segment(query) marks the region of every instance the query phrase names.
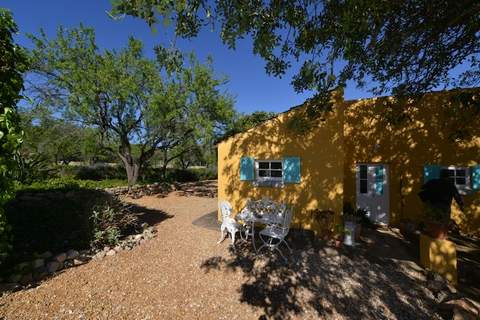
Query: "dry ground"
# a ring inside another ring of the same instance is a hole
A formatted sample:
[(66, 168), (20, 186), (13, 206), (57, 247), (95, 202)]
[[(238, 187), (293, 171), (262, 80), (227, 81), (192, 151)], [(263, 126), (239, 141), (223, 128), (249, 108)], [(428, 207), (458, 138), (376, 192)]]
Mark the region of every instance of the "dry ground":
[(271, 253), (256, 258), (249, 244), (239, 242), (235, 252), (229, 249), (229, 240), (217, 245), (219, 233), (212, 224), (213, 214), (207, 215), (217, 209), (217, 199), (172, 193), (162, 198), (151, 196), (133, 200), (137, 205), (156, 210), (158, 214), (157, 237), (131, 251), (121, 252), (114, 256), (69, 269), (35, 288), (10, 294), (0, 298), (0, 318), (5, 319), (260, 319), (266, 318), (331, 319), (436, 319), (435, 304), (428, 290), (424, 289), (422, 273), (415, 264), (400, 254), (392, 254), (389, 242), (385, 240), (382, 256), (370, 256), (368, 248), (338, 252), (331, 248), (313, 246), (306, 249), (298, 244), (287, 265)]

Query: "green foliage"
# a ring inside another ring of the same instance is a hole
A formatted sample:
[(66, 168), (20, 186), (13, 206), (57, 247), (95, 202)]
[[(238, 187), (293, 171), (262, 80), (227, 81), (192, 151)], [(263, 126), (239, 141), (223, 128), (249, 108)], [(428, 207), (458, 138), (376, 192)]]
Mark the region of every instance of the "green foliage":
[[(454, 85), (473, 86), (480, 82), (480, 21), (478, 17), (479, 7), (477, 2), (468, 0), (452, 1), (437, 0), (427, 1), (385, 1), (381, 0), (359, 1), (332, 1), (328, 0), (286, 1), (240, 1), (220, 0), (213, 2), (205, 0), (170, 1), (166, 0), (112, 0), (113, 15), (122, 13), (142, 18), (151, 26), (159, 22), (173, 21), (176, 34), (188, 38), (197, 36), (203, 26), (219, 24), (221, 39), (231, 48), (235, 48), (237, 40), (250, 35), (253, 39), (253, 52), (261, 56), (266, 62), (266, 69), (269, 74), (283, 76), (294, 61), (303, 63), (292, 82), (296, 91), (309, 90), (324, 92), (352, 80), (364, 87), (369, 80), (372, 91), (378, 94), (392, 89), (397, 94), (424, 92), (440, 86)], [(451, 73), (457, 66), (466, 65), (465, 72)]]
[(125, 167), (129, 184), (134, 184), (157, 150), (165, 151), (167, 156), (164, 160), (165, 166), (171, 161), (188, 152), (193, 146), (209, 144), (213, 136), (233, 114), (231, 97), (220, 90), (225, 83), (225, 79), (215, 77), (210, 58), (205, 64), (201, 64), (193, 55), (186, 56), (177, 51), (156, 47), (157, 59), (152, 60), (144, 56), (142, 42), (131, 38), (127, 47), (118, 51), (112, 50), (100, 51), (95, 43), (94, 30), (80, 26), (80, 28), (66, 30), (60, 27), (56, 39), (49, 40), (43, 32), (38, 37), (30, 36), (35, 46), (31, 52), (32, 64), (32, 72), (38, 80), (34, 100), (39, 102), (42, 106), (52, 108), (65, 117), (85, 124), (91, 128), (96, 128), (101, 136), (112, 143), (111, 148), (121, 159)]
[(18, 191), (41, 192), (52, 190), (67, 190), (90, 189), (99, 189), (123, 186), (127, 186), (127, 181), (118, 179), (108, 179), (99, 181), (89, 180), (79, 180), (69, 177), (63, 178), (54, 178), (41, 181), (37, 181), (27, 185), (17, 184), (15, 188), (17, 192)]
[(16, 181), (24, 184), (28, 184), (34, 181), (44, 179), (51, 175), (53, 170), (48, 168), (48, 163), (42, 154), (35, 154), (30, 158), (17, 154), (15, 158), (16, 160), (16, 166), (13, 172), (13, 176)]
[(16, 111), (16, 104), (21, 97), (20, 92), (23, 87), (23, 79), (22, 74), (27, 65), (27, 58), (22, 48), (16, 45), (13, 41), (12, 34), (17, 32), (17, 27), (9, 11), (0, 8), (0, 119), (0, 263), (7, 255), (10, 248), (9, 229), (5, 218), (3, 206), (10, 199), (13, 185), (11, 174), (15, 166), (14, 157), (22, 141), (22, 132), (19, 127), (19, 120)]
[(94, 247), (113, 246), (119, 243), (121, 234), (119, 229), (114, 223), (116, 219), (119, 214), (115, 209), (108, 204), (103, 205), (94, 208), (91, 218), (93, 227), (93, 233), (92, 246)]
[(236, 114), (228, 128), (225, 133), (219, 140), (223, 140), (238, 133), (246, 131), (261, 124), (262, 123), (274, 117), (277, 114), (273, 112), (259, 111), (255, 111), (250, 114)]

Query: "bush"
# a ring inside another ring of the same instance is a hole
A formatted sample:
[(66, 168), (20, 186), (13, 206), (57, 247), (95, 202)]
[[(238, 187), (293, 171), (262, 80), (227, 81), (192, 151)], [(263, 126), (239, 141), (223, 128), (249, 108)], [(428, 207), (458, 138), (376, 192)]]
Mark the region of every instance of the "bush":
[(17, 184), (15, 189), (17, 191), (39, 192), (51, 190), (58, 190), (63, 191), (67, 190), (88, 189), (100, 189), (113, 187), (126, 186), (128, 181), (124, 180), (113, 180), (115, 179), (98, 181), (88, 180), (79, 180), (72, 178), (54, 178), (50, 179), (41, 181), (37, 181), (30, 184), (26, 185)]
[(119, 179), (126, 179), (125, 169), (121, 166), (112, 165), (106, 164), (96, 164), (87, 166), (83, 165), (79, 166), (65, 165), (56, 166), (58, 174), (57, 176), (61, 178), (74, 178), (80, 180), (91, 180), (98, 181), (102, 180)]
[(128, 233), (134, 229), (138, 228), (138, 218), (126, 211), (119, 202), (115, 203), (109, 203), (107, 202), (99, 206), (96, 206), (93, 211), (91, 217), (92, 228), (93, 234), (91, 242), (91, 247), (101, 248), (105, 246), (114, 246), (118, 244), (120, 239), (124, 234)]

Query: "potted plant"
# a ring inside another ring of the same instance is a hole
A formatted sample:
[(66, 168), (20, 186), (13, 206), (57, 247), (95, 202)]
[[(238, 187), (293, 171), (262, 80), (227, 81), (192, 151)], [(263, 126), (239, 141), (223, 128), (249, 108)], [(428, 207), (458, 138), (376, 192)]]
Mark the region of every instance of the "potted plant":
[(344, 228), (342, 224), (337, 224), (334, 229), (335, 229), (335, 234), (333, 238), (334, 240), (334, 245), (336, 248), (340, 248), (342, 244), (344, 236)]
[(343, 210), (345, 222), (350, 222), (355, 224), (354, 231), (354, 240), (360, 240), (360, 236), (362, 231), (362, 224), (367, 226), (371, 225), (371, 223), (367, 216), (367, 211), (362, 208), (354, 209), (352, 205), (347, 201), (344, 205)]
[(447, 220), (445, 217), (445, 211), (440, 208), (431, 205), (427, 203), (425, 207), (426, 211), (427, 220), (425, 224), (425, 228), (424, 233), (432, 238), (437, 239), (446, 239), (448, 236), (448, 231), (449, 229)]

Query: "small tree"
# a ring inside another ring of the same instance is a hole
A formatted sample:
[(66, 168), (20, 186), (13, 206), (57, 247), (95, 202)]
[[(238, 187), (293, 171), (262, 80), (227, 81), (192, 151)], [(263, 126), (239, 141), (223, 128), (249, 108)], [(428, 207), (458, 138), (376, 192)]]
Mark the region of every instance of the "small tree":
[[(193, 137), (198, 141), (212, 134), (222, 126), (233, 114), (232, 99), (218, 89), (226, 82), (214, 76), (210, 61), (201, 65), (192, 54), (188, 59), (177, 51), (157, 47), (157, 61), (144, 57), (142, 43), (131, 38), (126, 48), (119, 51), (112, 50), (100, 51), (95, 43), (94, 30), (80, 26), (80, 28), (67, 31), (60, 27), (55, 40), (48, 40), (43, 31), (39, 37), (31, 36), (35, 46), (31, 52), (32, 62), (32, 72), (36, 81), (31, 86), (36, 101), (41, 104), (55, 107), (57, 111), (61, 111), (65, 116), (98, 129), (103, 136), (115, 142), (117, 154), (125, 166), (129, 186), (135, 185), (140, 173), (157, 150), (169, 150), (177, 148)], [(139, 148), (138, 157), (133, 153), (133, 144)], [(189, 152), (187, 147), (181, 152)]]
[(0, 7), (0, 262), (4, 259), (10, 249), (8, 228), (3, 209), (4, 204), (10, 199), (12, 188), (12, 182), (11, 173), (15, 167), (14, 157), (22, 141), (22, 133), (19, 127), (19, 120), (16, 110), (16, 104), (21, 97), (20, 92), (23, 87), (23, 81), (22, 72), (26, 69), (27, 59), (23, 49), (14, 43), (11, 35), (17, 31), (17, 27), (10, 13)]

